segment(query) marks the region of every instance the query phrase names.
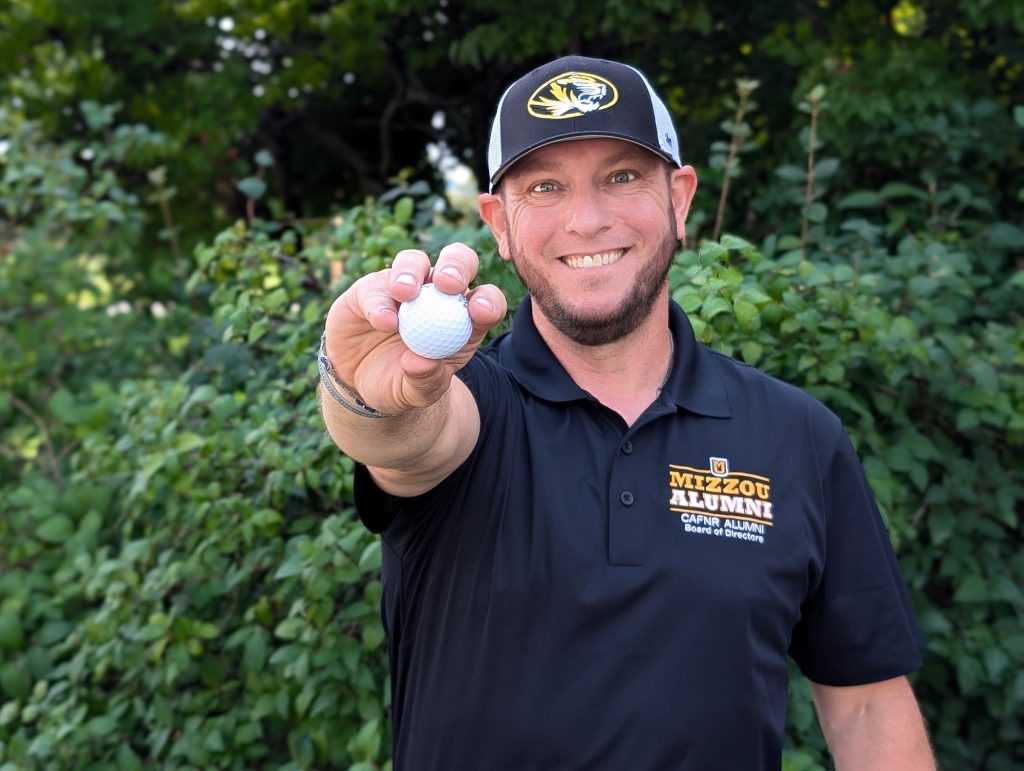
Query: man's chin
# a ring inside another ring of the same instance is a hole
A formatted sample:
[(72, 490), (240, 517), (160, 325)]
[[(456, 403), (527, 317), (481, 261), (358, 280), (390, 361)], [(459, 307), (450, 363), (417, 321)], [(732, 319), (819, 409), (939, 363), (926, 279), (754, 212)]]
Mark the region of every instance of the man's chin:
[(541, 305), (540, 310), (554, 327), (565, 336), (577, 344), (588, 346), (596, 346), (609, 344), (625, 337), (639, 328), (650, 309), (640, 313), (634, 308), (623, 308), (621, 304), (617, 307), (607, 310), (589, 308), (576, 310), (562, 306), (552, 309)]

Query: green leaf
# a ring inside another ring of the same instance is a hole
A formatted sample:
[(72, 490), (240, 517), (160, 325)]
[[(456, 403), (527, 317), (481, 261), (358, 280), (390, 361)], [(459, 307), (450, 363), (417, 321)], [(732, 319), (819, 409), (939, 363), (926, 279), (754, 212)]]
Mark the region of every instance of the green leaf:
[(225, 745), (221, 731), (214, 729), (207, 733), (203, 742), (203, 748), (215, 753), (221, 753), (225, 749)]
[(1009, 634), (1004, 637), (1002, 641), (1005, 648), (1009, 653), (1013, 659), (1015, 661), (1024, 663), (1024, 632), (1019, 632), (1015, 634)]
[(301, 554), (296, 553), (289, 556), (280, 566), (274, 574), (274, 578), (278, 580), (292, 577), (301, 574), (304, 568), (305, 560)]
[(83, 117), (90, 130), (95, 132), (110, 126), (114, 121), (118, 108), (110, 105), (102, 105), (95, 101), (91, 100), (84, 100), (79, 105)]
[(285, 620), (278, 624), (274, 631), (275, 636), (287, 640), (292, 640), (296, 639), (309, 627), (305, 619), (298, 617), (292, 617)]
[(50, 412), (61, 419), (65, 423), (69, 423), (73, 422), (72, 417), (75, 411), (75, 405), (74, 398), (70, 392), (63, 388), (54, 392), (50, 400), (48, 407)]
[(246, 639), (243, 649), (243, 666), (251, 671), (259, 671), (264, 665), (266, 661), (268, 651), (267, 644), (267, 636), (263, 629), (254, 629)]
[(973, 694), (983, 678), (984, 674), (981, 662), (974, 658), (967, 656), (962, 656), (956, 662), (956, 669), (960, 692), (964, 694)]
[(956, 429), (961, 432), (966, 432), (976, 428), (980, 425), (980, 414), (975, 410), (966, 408), (957, 412), (956, 421)]
[(701, 246), (699, 253), (700, 259), (702, 265), (710, 265), (718, 262), (728, 254), (728, 250), (722, 245), (710, 242)]
[(255, 199), (260, 199), (266, 191), (266, 183), (261, 179), (254, 177), (247, 177), (238, 182), (236, 187), (240, 192), (248, 198)]
[(989, 363), (979, 359), (975, 359), (968, 364), (967, 370), (974, 380), (978, 387), (994, 392), (998, 391), (1000, 387), (998, 374), (995, 368)]
[(927, 201), (929, 197), (925, 191), (902, 182), (892, 182), (885, 185), (879, 192), (880, 196), (886, 200), (897, 198), (913, 198), (918, 200)]
[(12, 660), (7, 656), (7, 661), (0, 664), (0, 693), (5, 693), (12, 699), (23, 699), (29, 694), (31, 687), (30, 680), (23, 659), (19, 658)]
[(394, 210), (394, 214), (396, 222), (404, 224), (410, 221), (414, 212), (414, 200), (410, 197), (404, 196), (395, 203)]
[(752, 365), (756, 365), (763, 355), (764, 347), (759, 343), (750, 340), (740, 343), (740, 354), (743, 361)]
[(723, 234), (720, 240), (721, 245), (726, 249), (732, 251), (742, 251), (754, 247), (751, 243), (744, 239), (734, 235), (728, 234)]
[(250, 344), (257, 342), (266, 334), (269, 329), (269, 321), (266, 319), (260, 319), (253, 324), (249, 331), (247, 338), (247, 342)]
[(365, 547), (359, 559), (358, 564), (360, 568), (376, 573), (380, 570), (381, 564), (381, 544), (379, 539), (374, 539)]
[(97, 738), (109, 735), (117, 729), (119, 724), (118, 720), (109, 715), (103, 715), (93, 718), (88, 724), (87, 729), (92, 736)]
[(174, 449), (180, 453), (187, 453), (206, 444), (207, 440), (203, 437), (193, 432), (184, 432), (177, 435), (174, 440)]
[(349, 740), (347, 749), (355, 758), (366, 761), (375, 759), (380, 747), (381, 739), (380, 721), (376, 719), (371, 719), (361, 726), (358, 732)]
[(193, 632), (198, 639), (210, 640), (217, 639), (220, 635), (220, 628), (215, 624), (207, 622), (200, 622), (193, 627)]
[(817, 763), (812, 755), (806, 751), (786, 748), (783, 752), (782, 765), (782, 771), (821, 771), (822, 767)]
[[(8, 701), (0, 707), (0, 727), (11, 724), (18, 718), (19, 710), (19, 705), (13, 701)], [(13, 767), (10, 771), (18, 771), (17, 767)], [(2, 748), (2, 742), (0, 742), (0, 748)], [(1, 770), (7, 767), (0, 767)]]
[(812, 223), (819, 224), (825, 221), (828, 211), (826, 205), (819, 202), (815, 202), (802, 208), (802, 216)]
[(975, 575), (967, 575), (957, 588), (953, 598), (955, 602), (972, 603), (988, 602), (990, 595), (989, 589), (985, 580), (979, 576)]
[(990, 226), (988, 233), (988, 240), (991, 245), (998, 248), (1010, 250), (1015, 250), (1024, 249), (1024, 229), (1008, 222), (997, 222)]
[(834, 280), (838, 283), (843, 283), (852, 281), (856, 279), (857, 275), (853, 268), (851, 266), (844, 264), (834, 266), (833, 275)]
[(884, 201), (878, 192), (868, 190), (859, 190), (845, 196), (838, 202), (837, 207), (842, 210), (849, 209), (871, 209), (880, 207)]
[(819, 179), (825, 179), (834, 175), (840, 166), (840, 160), (837, 158), (823, 158), (814, 165), (815, 172), (815, 177)]
[(806, 169), (793, 165), (784, 165), (775, 169), (775, 174), (786, 181), (801, 183), (806, 181), (807, 175)]
[(733, 301), (733, 306), (737, 323), (742, 330), (746, 332), (751, 332), (757, 330), (760, 326), (761, 321), (760, 314), (756, 306), (749, 302), (739, 299)]
[(74, 524), (66, 515), (60, 514), (56, 514), (46, 519), (36, 530), (36, 535), (42, 540), (51, 543), (57, 544), (62, 543), (72, 536), (74, 529)]
[(683, 311), (689, 314), (697, 311), (702, 303), (702, 298), (699, 291), (694, 286), (685, 286), (676, 290), (673, 294), (673, 299), (679, 304)]
[(772, 297), (765, 292), (764, 290), (757, 286), (744, 286), (738, 294), (738, 298), (756, 305), (764, 305), (772, 302)]
[(732, 307), (728, 300), (721, 297), (711, 297), (702, 304), (701, 311), (702, 318), (709, 321), (715, 317), (723, 313), (731, 313)]
[(24, 639), (22, 625), (19, 615), (15, 612), (11, 610), (0, 611), (0, 650), (5, 650), (9, 652), (20, 650)]
[(997, 647), (988, 647), (984, 653), (984, 662), (989, 681), (995, 683), (999, 683), (1003, 675), (1010, 667), (1010, 662), (1008, 657), (1002, 650)]

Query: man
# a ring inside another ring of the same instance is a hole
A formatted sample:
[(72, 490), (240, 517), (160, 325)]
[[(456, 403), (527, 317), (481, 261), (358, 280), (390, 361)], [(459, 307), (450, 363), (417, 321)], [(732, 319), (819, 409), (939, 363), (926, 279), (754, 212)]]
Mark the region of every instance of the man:
[(464, 293), (478, 270), (477, 256), (461, 243), (442, 249), (433, 268), (424, 252), (401, 251), (390, 269), (362, 278), (336, 300), (328, 315), (321, 355), (323, 419), (338, 446), (357, 461), (356, 500), (363, 522), (383, 539), (383, 609), (391, 663), (396, 769), (779, 769), (787, 699), (787, 655), (810, 677), (822, 727), (839, 769), (932, 769), (922, 718), (904, 675), (920, 665), (920, 636), (890, 545), (859, 463), (836, 417), (806, 394), (698, 345), (684, 313), (669, 299), (667, 273), (697, 185), (695, 171), (682, 163), (669, 113), (641, 72), (619, 63), (569, 56), (541, 67), (511, 85), (499, 103), (489, 148), (490, 191), (480, 197), (480, 213), (529, 292), (507, 333), (482, 352), (477, 346), (507, 310), (504, 296), (494, 285), (468, 291), (474, 333), (463, 350), (445, 361), (426, 360), (407, 349), (397, 333), (397, 308), (429, 280), (445, 293)]

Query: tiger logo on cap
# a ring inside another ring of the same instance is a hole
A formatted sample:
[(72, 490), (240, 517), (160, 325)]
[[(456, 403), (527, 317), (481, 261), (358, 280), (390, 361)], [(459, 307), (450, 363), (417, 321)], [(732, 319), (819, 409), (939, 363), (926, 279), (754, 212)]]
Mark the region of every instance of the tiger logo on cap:
[(587, 73), (569, 72), (550, 79), (536, 90), (528, 101), (528, 113), (534, 117), (546, 119), (560, 119), (577, 117), (613, 106), (618, 101), (618, 90), (609, 80)]

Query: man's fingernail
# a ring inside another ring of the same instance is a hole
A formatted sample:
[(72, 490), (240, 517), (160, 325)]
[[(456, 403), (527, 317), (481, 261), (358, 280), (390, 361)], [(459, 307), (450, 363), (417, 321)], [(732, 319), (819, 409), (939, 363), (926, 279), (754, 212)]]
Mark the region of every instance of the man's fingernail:
[(394, 283), (398, 284), (409, 285), (415, 285), (415, 281), (414, 277), (410, 274), (406, 273), (398, 274), (394, 279)]
[(453, 266), (447, 266), (441, 270), (442, 273), (458, 280), (463, 283), (463, 278), (461, 273), (458, 269)]
[(478, 297), (474, 298), (474, 302), (489, 311), (493, 311), (494, 307), (493, 303), (488, 299), (484, 297)]

